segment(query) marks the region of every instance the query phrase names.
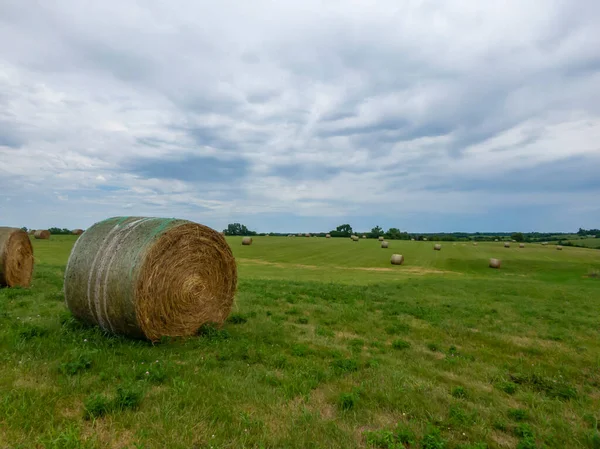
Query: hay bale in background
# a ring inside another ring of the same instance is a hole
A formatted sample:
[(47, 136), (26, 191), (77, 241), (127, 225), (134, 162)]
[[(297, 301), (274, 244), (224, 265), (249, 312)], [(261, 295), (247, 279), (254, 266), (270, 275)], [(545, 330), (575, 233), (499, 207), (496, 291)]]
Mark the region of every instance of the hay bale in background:
[(81, 229), (74, 229), (72, 232), (73, 235), (79, 235), (83, 234), (84, 231)]
[(366, 235), (363, 235), (362, 238), (365, 239), (367, 238)]
[(236, 264), (230, 248), (223, 236), (208, 227), (184, 220), (136, 217), (115, 217), (95, 224), (78, 239), (73, 248), (65, 271), (64, 292), (67, 306), (76, 317), (89, 323), (96, 324), (109, 332), (157, 341), (163, 336), (193, 336), (204, 323), (224, 323), (232, 308), (237, 282)]
[(381, 248), (388, 248), (389, 245), (387, 241), (382, 241), (381, 244)]
[(250, 237), (244, 237), (242, 240), (242, 245), (248, 246), (252, 244), (253, 243), (253, 239)]
[(510, 244), (509, 242), (505, 242), (504, 245), (505, 248), (510, 248)]
[(544, 246), (548, 245), (548, 242), (542, 242), (543, 247)]
[(525, 244), (524, 243), (520, 243), (519, 246), (519, 248), (525, 248)]
[(564, 248), (560, 245), (557, 245), (556, 248), (556, 250), (561, 250)]
[(413, 238), (411, 238), (411, 241), (415, 241), (415, 239)]
[(492, 268), (499, 269), (501, 265), (501, 260), (499, 259), (494, 258), (490, 258), (489, 263), (489, 267)]
[(478, 246), (478, 243), (477, 242), (473, 242), (473, 246)]
[(441, 250), (441, 244), (435, 244), (434, 246), (434, 250), (439, 251)]
[(403, 255), (397, 254), (393, 254), (391, 257), (391, 264), (396, 265), (402, 265), (404, 261), (404, 259)]
[(383, 241), (384, 241), (384, 237), (383, 236), (379, 236), (378, 239), (380, 242)]
[(311, 235), (310, 233), (306, 233), (305, 236), (306, 237), (308, 238), (312, 236)]
[(427, 238), (423, 238), (423, 241), (427, 241), (428, 239)]
[(33, 249), (28, 234), (21, 229), (8, 227), (0, 227), (0, 286), (4, 286), (13, 287), (17, 286), (24, 287), (29, 287), (31, 281), (34, 264)]
[(497, 242), (500, 240), (496, 239), (493, 241)]
[(28, 234), (30, 235), (34, 235), (36, 231), (32, 229), (33, 230), (29, 230)]
[(51, 235), (51, 233), (47, 230), (36, 230), (34, 234), (35, 239), (49, 239)]
[(325, 237), (329, 239), (330, 237), (331, 239), (331, 235), (330, 234), (326, 234), (326, 236)]

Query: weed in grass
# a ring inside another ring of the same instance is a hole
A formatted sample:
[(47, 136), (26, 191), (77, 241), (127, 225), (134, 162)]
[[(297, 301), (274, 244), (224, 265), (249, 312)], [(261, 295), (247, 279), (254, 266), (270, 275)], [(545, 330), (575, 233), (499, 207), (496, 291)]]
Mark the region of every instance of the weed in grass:
[(527, 420), (528, 416), (528, 414), (526, 410), (522, 409), (512, 409), (508, 410), (508, 416), (513, 420), (519, 422)]
[(522, 423), (522, 424), (517, 425), (514, 430), (515, 435), (522, 438), (532, 438), (534, 437), (534, 433), (531, 427), (527, 424)]
[(488, 449), (488, 445), (485, 443), (475, 443), (473, 444), (469, 444), (459, 445), (457, 449)]
[(439, 350), (439, 346), (437, 344), (433, 343), (429, 343), (428, 342), (427, 347), (430, 351), (435, 352)]
[(595, 449), (600, 449), (600, 432), (597, 431), (599, 430), (594, 430), (589, 436), (588, 440), (589, 442), (588, 444), (590, 448)]
[(49, 332), (48, 329), (37, 325), (27, 324), (23, 324), (19, 330), (19, 337), (23, 340), (30, 340), (34, 338), (46, 336)]
[(85, 419), (92, 419), (101, 417), (107, 414), (111, 411), (112, 404), (110, 400), (105, 397), (101, 395), (96, 394), (89, 397), (84, 401), (84, 415)]
[(87, 447), (79, 438), (80, 431), (76, 426), (72, 425), (65, 429), (61, 429), (51, 433), (51, 435), (41, 437), (39, 441), (45, 449), (80, 449)]
[(205, 340), (212, 341), (221, 341), (229, 339), (230, 335), (228, 331), (224, 329), (220, 329), (214, 325), (210, 324), (204, 324), (198, 331), (198, 335), (204, 337)]
[(468, 413), (460, 406), (455, 404), (450, 406), (449, 413), (449, 417), (451, 422), (456, 425), (463, 426), (468, 424), (474, 421), (476, 415)]
[(507, 381), (502, 381), (495, 384), (498, 389), (506, 393), (511, 395), (515, 393), (517, 389), (517, 385), (513, 382)]
[(335, 335), (334, 332), (326, 327), (322, 326), (317, 326), (315, 330), (315, 334), (319, 336), (328, 337), (332, 337)]
[(535, 374), (511, 374), (510, 376), (514, 383), (528, 386), (536, 391), (543, 393), (552, 398), (557, 398), (561, 400), (569, 400), (577, 397), (577, 392), (576, 388), (565, 382), (562, 378), (556, 379), (547, 378), (534, 373)]
[(244, 315), (237, 313), (233, 313), (228, 317), (227, 322), (234, 324), (242, 324), (247, 322), (249, 320)]
[(389, 449), (395, 449), (398, 447), (396, 443), (396, 439), (394, 433), (388, 430), (379, 430), (377, 431), (369, 431), (365, 432), (365, 436), (367, 445), (374, 448)]
[(421, 449), (446, 449), (446, 441), (442, 438), (441, 433), (439, 428), (430, 425), (427, 430), (427, 432), (424, 436), (421, 445)]
[(397, 350), (402, 350), (407, 349), (411, 347), (411, 344), (408, 342), (404, 340), (400, 339), (397, 339), (392, 342), (392, 347)]
[(386, 333), (390, 335), (398, 335), (405, 334), (409, 332), (410, 328), (409, 326), (403, 323), (395, 323), (391, 325), (390, 325), (385, 328)]
[(337, 359), (332, 362), (331, 365), (334, 370), (337, 374), (342, 374), (350, 372), (358, 371), (358, 364), (355, 360), (351, 359)]
[(114, 409), (121, 411), (129, 409), (134, 410), (138, 409), (143, 397), (143, 393), (140, 387), (135, 385), (131, 385), (127, 387), (122, 386), (117, 388), (117, 394), (114, 403)]
[(534, 437), (525, 437), (519, 441), (516, 447), (516, 449), (537, 449), (537, 445)]
[(341, 393), (338, 398), (338, 406), (341, 410), (345, 411), (353, 409), (357, 404), (359, 400), (360, 396), (357, 390), (349, 393)]
[(296, 344), (292, 346), (291, 351), (292, 355), (293, 355), (297, 357), (304, 357), (308, 355), (310, 351), (310, 349), (307, 345), (301, 344)]
[(506, 423), (502, 421), (494, 421), (492, 425), (493, 428), (500, 431), (505, 432), (508, 430), (508, 427)]
[(308, 324), (309, 322), (308, 318), (306, 317), (302, 317), (298, 318), (297, 322), (300, 324)]
[(396, 428), (394, 433), (396, 438), (397, 442), (403, 445), (412, 445), (416, 443), (416, 439), (413, 431), (409, 428), (403, 424), (399, 423)]
[(451, 394), (453, 397), (461, 399), (467, 398), (467, 391), (461, 386), (457, 386), (452, 389)]
[(73, 360), (68, 362), (62, 363), (59, 367), (59, 371), (63, 374), (72, 376), (77, 374), (88, 369), (92, 366), (92, 360), (89, 356), (84, 354), (81, 354)]

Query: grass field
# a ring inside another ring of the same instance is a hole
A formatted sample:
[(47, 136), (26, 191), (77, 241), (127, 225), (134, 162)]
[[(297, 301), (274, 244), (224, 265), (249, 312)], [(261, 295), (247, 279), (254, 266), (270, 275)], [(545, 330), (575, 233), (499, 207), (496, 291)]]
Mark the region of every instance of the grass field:
[[(198, 338), (167, 339), (156, 345), (108, 335), (74, 320), (65, 307), (61, 291), (64, 268), (75, 237), (54, 235), (50, 241), (35, 240), (36, 269), (32, 289), (0, 289), (0, 448), (348, 448), (365, 447), (388, 448), (600, 448), (600, 279), (594, 276), (600, 269), (600, 251), (566, 246), (563, 251), (534, 244), (502, 248), (502, 243), (444, 244), (441, 252), (433, 251), (431, 242), (392, 241), (386, 251), (374, 240), (256, 237), (252, 246), (241, 247), (241, 238), (229, 239), (238, 262), (240, 279), (235, 309), (223, 329), (204, 328)], [(391, 253), (402, 253), (406, 259), (404, 266), (390, 266)], [(489, 257), (499, 257), (504, 262), (501, 271), (487, 268)]]

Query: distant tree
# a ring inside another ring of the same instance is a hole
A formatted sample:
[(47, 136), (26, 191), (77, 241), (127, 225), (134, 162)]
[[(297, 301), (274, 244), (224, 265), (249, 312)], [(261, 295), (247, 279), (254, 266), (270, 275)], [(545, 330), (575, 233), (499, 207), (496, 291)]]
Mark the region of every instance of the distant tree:
[(339, 236), (343, 236), (348, 237), (352, 235), (353, 231), (352, 227), (348, 224), (342, 224), (336, 228), (336, 234), (339, 234)]
[(402, 234), (400, 230), (396, 228), (391, 228), (387, 231), (386, 235), (389, 239), (393, 240), (397, 240), (402, 238), (401, 237)]
[(53, 235), (69, 235), (73, 232), (71, 230), (66, 228), (51, 227), (47, 230)]
[(26, 232), (28, 231), (28, 228), (27, 227), (23, 227), (20, 229)]
[(250, 231), (245, 225), (238, 223), (234, 223), (232, 224), (228, 224), (228, 228), (223, 231), (225, 235), (232, 236), (249, 236), (256, 235), (256, 232)]
[(518, 242), (522, 242), (524, 241), (524, 237), (523, 233), (519, 232), (516, 232), (511, 234), (511, 239), (516, 241)]
[(372, 238), (377, 238), (380, 236), (384, 235), (384, 231), (383, 230), (380, 226), (373, 227), (369, 235)]

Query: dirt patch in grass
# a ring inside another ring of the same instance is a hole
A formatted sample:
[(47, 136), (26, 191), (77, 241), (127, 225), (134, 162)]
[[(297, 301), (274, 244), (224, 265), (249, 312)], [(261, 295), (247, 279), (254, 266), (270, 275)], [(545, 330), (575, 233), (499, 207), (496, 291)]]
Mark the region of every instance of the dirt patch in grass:
[(86, 421), (82, 429), (82, 437), (86, 440), (96, 438), (103, 448), (104, 447), (114, 449), (127, 449), (132, 446), (134, 438), (133, 432), (129, 430), (118, 431), (114, 429), (112, 421), (107, 418), (103, 418), (90, 421)]

